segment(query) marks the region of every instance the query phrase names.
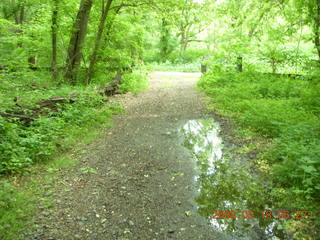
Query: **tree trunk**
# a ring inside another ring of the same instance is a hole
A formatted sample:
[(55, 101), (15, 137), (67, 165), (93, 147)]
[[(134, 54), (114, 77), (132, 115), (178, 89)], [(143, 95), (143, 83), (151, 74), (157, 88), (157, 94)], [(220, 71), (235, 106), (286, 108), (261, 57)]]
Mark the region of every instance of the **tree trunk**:
[(28, 61), (29, 69), (36, 71), (34, 70), (38, 70), (37, 65), (36, 67), (37, 63), (37, 58), (36, 56), (32, 56), (28, 58)]
[(104, 32), (106, 19), (107, 19), (111, 4), (112, 4), (113, 0), (108, 0), (106, 4), (103, 8), (102, 14), (100, 20), (98, 28), (98, 32), (97, 32), (93, 50), (92, 54), (90, 58), (89, 68), (88, 69), (86, 79), (86, 84), (89, 84), (92, 78), (93, 73), (95, 64), (96, 63), (97, 55), (100, 45), (103, 33)]
[(25, 5), (24, 7), (23, 2), (20, 7), (19, 22), (19, 24), (23, 24), (24, 20), (25, 12)]
[(314, 40), (318, 55), (320, 61), (320, 0), (317, 0), (317, 4), (316, 9), (314, 20)]
[(243, 57), (239, 56), (238, 58), (237, 56), (237, 71), (239, 72), (243, 72)]
[(185, 33), (181, 34), (180, 47), (180, 57), (183, 57), (186, 49), (186, 38), (184, 34)]
[[(18, 5), (17, 8), (14, 13), (15, 21), (16, 25), (22, 25), (24, 21), (24, 16), (25, 8), (23, 4), (24, 3), (22, 3)], [(17, 30), (17, 33), (22, 34), (23, 32), (22, 28), (22, 27), (18, 29), (20, 30)], [(22, 48), (22, 44), (20, 41), (17, 45), (18, 48)]]
[(51, 25), (52, 30), (51, 34), (52, 46), (52, 57), (51, 64), (52, 78), (55, 82), (56, 81), (58, 76), (57, 59), (57, 38), (58, 20), (58, 1), (60, 0), (53, 0), (52, 22), (52, 27)]
[(180, 42), (180, 57), (183, 58), (188, 47), (190, 40), (190, 29), (192, 25), (190, 24), (186, 24), (180, 27), (180, 33), (181, 37)]
[(18, 3), (16, 10), (14, 12), (15, 23), (18, 25), (19, 25), (23, 24), (24, 20), (25, 12), (25, 8), (24, 3), (20, 3), (19, 5)]
[(81, 0), (81, 2), (75, 22), (73, 28), (68, 49), (68, 54), (66, 62), (66, 67), (65, 78), (71, 82), (74, 86), (77, 82), (78, 70), (79, 70), (81, 58), (81, 53), (87, 30), (88, 22), (93, 0)]
[(168, 27), (168, 23), (164, 17), (162, 20), (161, 30), (160, 45), (160, 61), (162, 62), (166, 62), (168, 56), (170, 52), (169, 46), (170, 34)]

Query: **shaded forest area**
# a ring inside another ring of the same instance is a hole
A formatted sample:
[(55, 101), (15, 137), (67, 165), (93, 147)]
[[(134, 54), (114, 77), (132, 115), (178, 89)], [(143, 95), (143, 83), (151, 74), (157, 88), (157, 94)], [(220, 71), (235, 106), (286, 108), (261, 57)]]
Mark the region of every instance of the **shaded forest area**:
[[(270, 208), (284, 208), (309, 211), (310, 216), (299, 221), (287, 221), (283, 227), (295, 233), (293, 239), (316, 239), (320, 228), (319, 212), (320, 180), (320, 0), (161, 0), (157, 1), (147, 0), (1, 0), (0, 5), (0, 175), (7, 177), (28, 172), (29, 168), (37, 163), (47, 162), (56, 152), (68, 150), (79, 137), (79, 132), (104, 124), (111, 115), (121, 111), (121, 107), (107, 102), (110, 95), (128, 92), (138, 93), (147, 87), (147, 72), (153, 70), (200, 71), (200, 64), (206, 72), (197, 86), (211, 98), (210, 110), (234, 120), (239, 135), (246, 147), (245, 152), (252, 157), (256, 169), (262, 173), (264, 190), (259, 193), (267, 197)], [(6, 180), (1, 180), (0, 203), (0, 215), (4, 216), (0, 221), (0, 231), (8, 235), (8, 223), (24, 218), (27, 213), (19, 211), (19, 207), (7, 199), (18, 198), (14, 193), (15, 186)]]

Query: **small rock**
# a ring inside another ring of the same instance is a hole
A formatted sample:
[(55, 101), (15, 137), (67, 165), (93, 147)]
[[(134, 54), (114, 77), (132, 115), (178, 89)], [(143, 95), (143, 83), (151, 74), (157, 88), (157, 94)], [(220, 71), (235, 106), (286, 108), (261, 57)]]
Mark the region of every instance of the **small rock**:
[(174, 229), (170, 229), (169, 228), (168, 233), (172, 234), (176, 232), (175, 231)]
[(44, 212), (41, 214), (45, 217), (49, 217), (51, 214), (48, 212)]
[(101, 222), (102, 224), (106, 222), (108, 220), (106, 219), (102, 219)]
[(130, 226), (134, 226), (134, 222), (130, 220), (129, 223)]

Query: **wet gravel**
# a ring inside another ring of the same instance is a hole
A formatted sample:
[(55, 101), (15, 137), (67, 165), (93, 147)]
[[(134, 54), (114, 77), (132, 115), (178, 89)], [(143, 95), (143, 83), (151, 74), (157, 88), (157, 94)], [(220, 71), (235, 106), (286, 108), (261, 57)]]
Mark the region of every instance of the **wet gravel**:
[[(200, 74), (184, 73), (170, 73), (156, 72), (151, 75), (151, 81), (149, 90), (137, 96), (131, 95), (117, 96), (111, 100), (123, 104), (126, 110), (124, 114), (114, 117), (113, 124), (101, 138), (85, 148), (86, 153), (82, 155), (78, 165), (58, 173), (53, 195), (54, 204), (52, 208), (43, 208), (37, 217), (34, 229), (26, 230), (24, 240), (44, 239), (49, 240), (71, 240), (76, 239), (109, 240), (135, 240), (172, 239), (191, 240), (222, 239), (221, 235), (213, 230), (204, 219), (197, 214), (194, 198), (196, 189), (194, 183), (195, 170), (189, 154), (181, 145), (181, 138), (178, 131), (188, 120), (206, 118), (205, 103), (204, 97), (194, 89)], [(84, 173), (80, 168), (93, 168), (97, 173)]]

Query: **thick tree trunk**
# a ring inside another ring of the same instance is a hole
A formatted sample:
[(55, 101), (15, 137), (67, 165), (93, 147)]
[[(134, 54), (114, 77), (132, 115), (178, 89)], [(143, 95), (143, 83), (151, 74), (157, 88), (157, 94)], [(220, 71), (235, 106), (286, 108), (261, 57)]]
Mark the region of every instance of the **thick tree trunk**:
[(74, 86), (77, 82), (78, 70), (80, 66), (81, 56), (82, 49), (86, 34), (88, 22), (93, 0), (81, 0), (81, 2), (77, 16), (74, 24), (73, 29), (71, 36), (68, 50), (68, 54), (66, 62), (67, 66), (66, 67), (65, 78), (71, 82)]
[(51, 64), (52, 78), (55, 82), (56, 81), (58, 76), (57, 59), (57, 38), (58, 20), (58, 1), (60, 0), (53, 0), (52, 22), (52, 27), (51, 25), (52, 31), (51, 35), (52, 45), (52, 57)]
[(96, 63), (97, 55), (100, 45), (102, 38), (103, 33), (105, 28), (105, 23), (109, 13), (110, 7), (113, 1), (114, 0), (108, 0), (106, 4), (103, 9), (99, 24), (98, 28), (98, 32), (97, 32), (93, 50), (92, 54), (90, 58), (89, 68), (88, 69), (86, 79), (86, 84), (89, 84), (92, 78), (93, 73), (95, 64)]

